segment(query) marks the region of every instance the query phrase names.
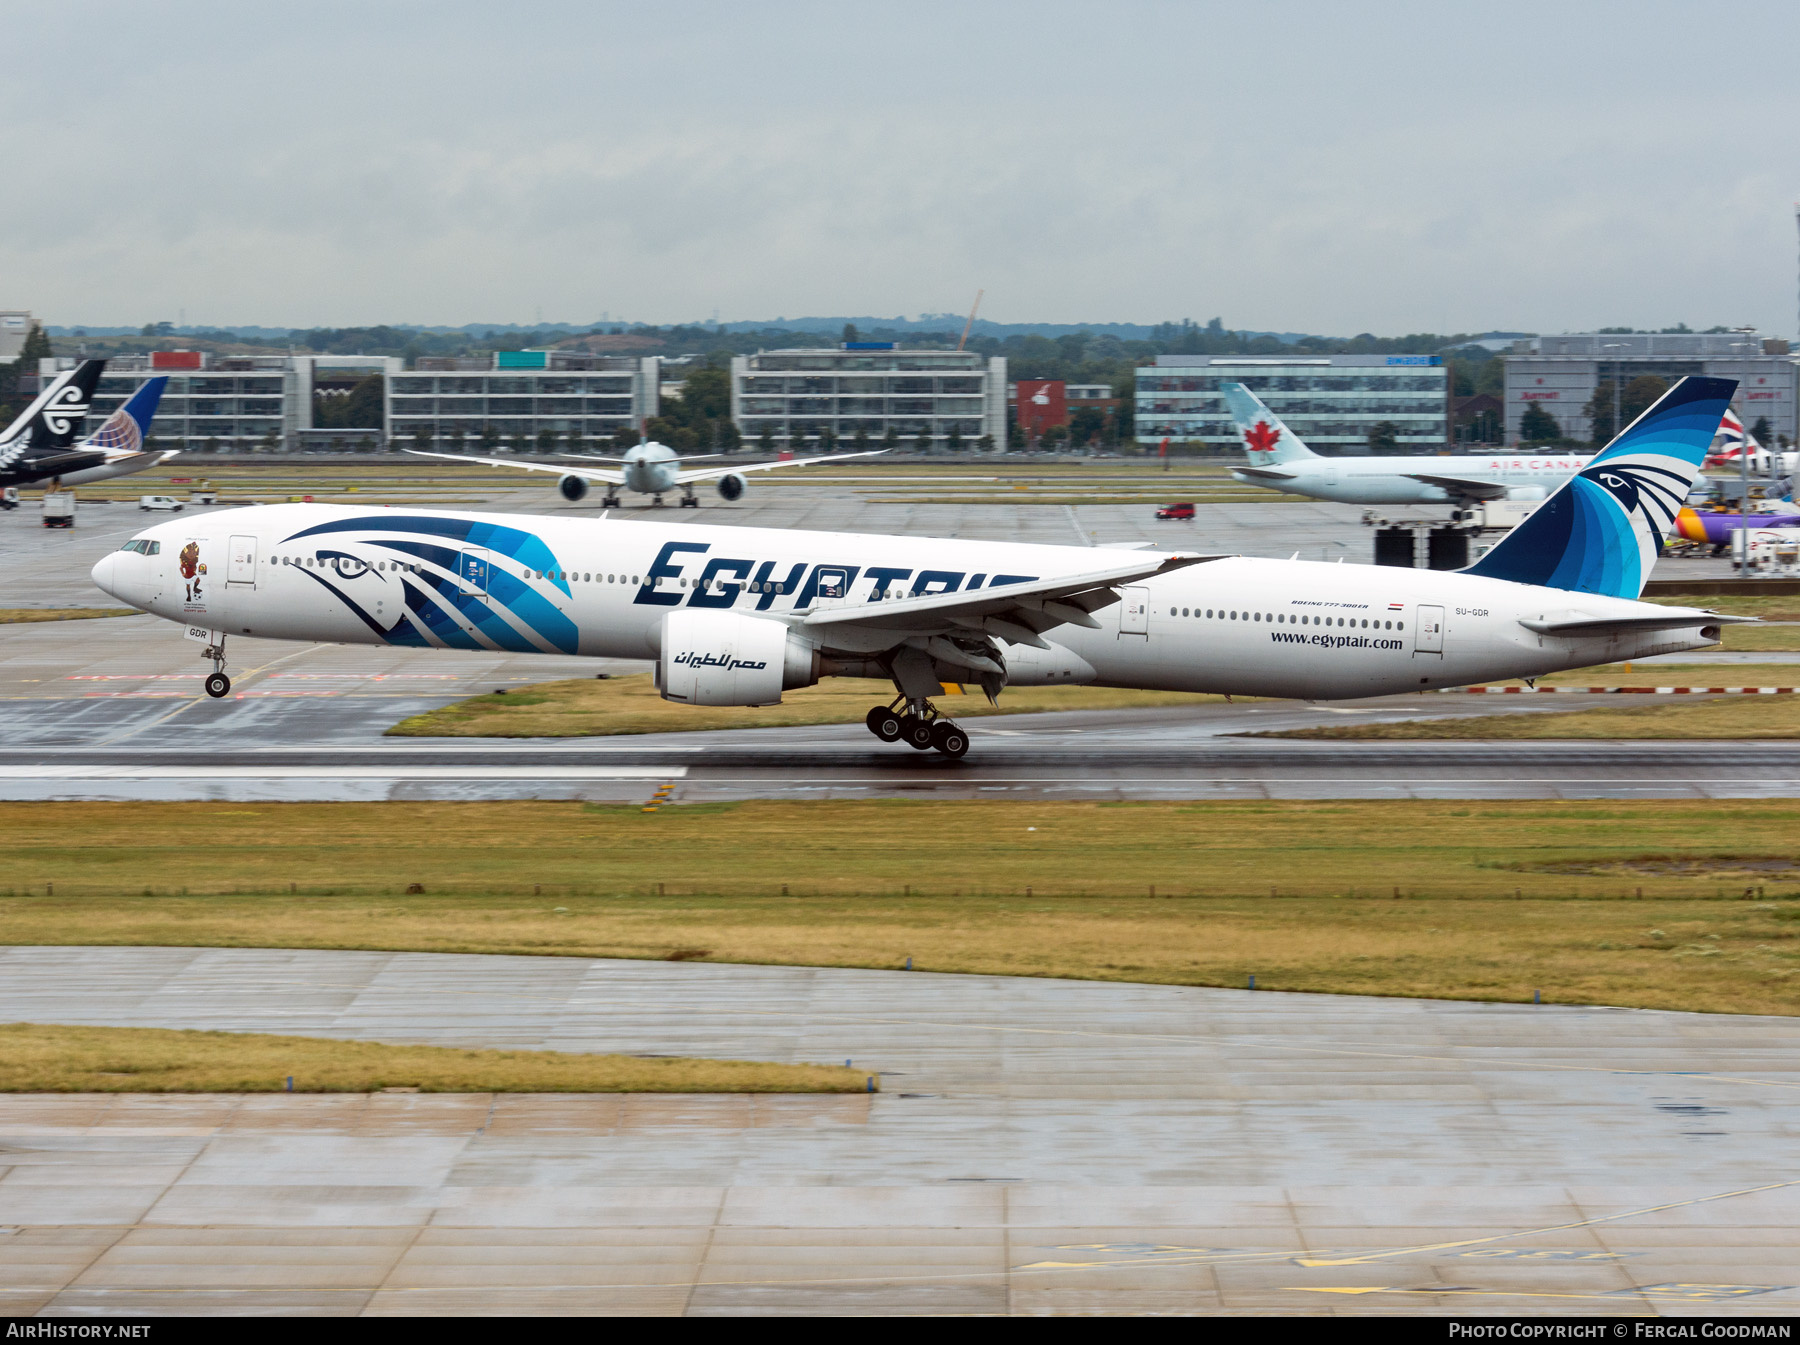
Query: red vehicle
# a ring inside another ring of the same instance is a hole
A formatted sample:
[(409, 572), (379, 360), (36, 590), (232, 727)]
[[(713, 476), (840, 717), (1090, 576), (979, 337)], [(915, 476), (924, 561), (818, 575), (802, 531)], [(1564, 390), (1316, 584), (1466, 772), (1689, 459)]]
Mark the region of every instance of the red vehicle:
[(1177, 502), (1163, 506), (1157, 510), (1155, 518), (1159, 520), (1178, 520), (1193, 521), (1196, 516), (1195, 505), (1191, 502)]

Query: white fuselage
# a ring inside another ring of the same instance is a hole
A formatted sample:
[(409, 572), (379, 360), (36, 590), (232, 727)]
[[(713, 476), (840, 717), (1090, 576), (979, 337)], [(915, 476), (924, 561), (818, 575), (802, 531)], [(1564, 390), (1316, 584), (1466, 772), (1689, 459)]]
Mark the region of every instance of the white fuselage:
[[(1085, 575), (1108, 552), (1076, 547), (553, 517), (298, 504), (233, 510), (160, 523), (138, 534), (144, 550), (112, 552), (94, 567), (95, 583), (124, 602), (192, 628), (275, 639), (554, 653), (637, 659), (656, 657), (665, 615), (689, 607), (792, 620), (797, 610), (865, 604), (911, 593), (963, 592), (1048, 577)], [(1552, 671), (1711, 645), (1698, 628), (1572, 638), (1540, 635), (1519, 623), (1576, 612), (1598, 619), (1667, 611), (1640, 603), (1446, 572), (1234, 557), (1194, 565), (1122, 590), (1123, 601), (1098, 610), (1099, 630), (1064, 624), (1047, 633), (1052, 650), (1005, 646), (1010, 683), (1071, 682), (1138, 688), (1318, 699), (1369, 696)]]
[[(1509, 499), (1542, 500), (1587, 466), (1592, 456), (1557, 453), (1496, 452), (1486, 455), (1443, 457), (1314, 457), (1252, 465), (1252, 470), (1232, 470), (1238, 481), (1318, 499), (1357, 504), (1392, 505), (1454, 503), (1468, 499), (1466, 494), (1419, 477), (1447, 477), (1504, 487)], [(1256, 473), (1281, 473), (1281, 477)]]
[(621, 461), (625, 487), (635, 492), (659, 495), (676, 489), (681, 468), (679, 455), (672, 449), (659, 443), (648, 443), (635, 446), (626, 452)]

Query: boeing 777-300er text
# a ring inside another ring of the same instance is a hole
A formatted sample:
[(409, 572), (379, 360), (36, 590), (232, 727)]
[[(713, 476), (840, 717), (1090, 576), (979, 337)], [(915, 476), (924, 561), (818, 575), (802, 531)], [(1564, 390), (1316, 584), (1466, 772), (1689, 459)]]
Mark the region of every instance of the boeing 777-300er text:
[(1682, 381), (1476, 564), (1458, 572), (981, 541), (303, 504), (240, 509), (152, 526), (94, 565), (93, 582), (118, 599), (186, 626), (214, 665), (207, 692), (228, 694), (224, 647), (229, 636), (649, 659), (664, 699), (702, 706), (760, 706), (829, 675), (889, 679), (898, 694), (869, 710), (868, 727), (880, 738), (961, 757), (969, 738), (932, 703), (945, 682), (976, 682), (993, 698), (1006, 687), (1068, 683), (1310, 699), (1366, 697), (1553, 671), (1714, 645), (1727, 615), (1640, 602), (1643, 584), (1716, 429), (1735, 383), (1693, 376)]
[(604, 458), (593, 455), (567, 455), (571, 461), (597, 461), (618, 464), (618, 468), (558, 467), (553, 465), (410, 450), (414, 455), (444, 458), (453, 461), (560, 474), (559, 489), (564, 498), (575, 503), (587, 494), (590, 481), (599, 481), (607, 487), (602, 507), (618, 507), (620, 486), (638, 493), (653, 495), (653, 503), (661, 506), (663, 494), (679, 489), (683, 492), (681, 507), (698, 507), (699, 501), (694, 488), (698, 482), (714, 481), (721, 498), (733, 502), (743, 497), (749, 485), (745, 474), (878, 455), (888, 450), (882, 449), (798, 459), (785, 459), (738, 466), (682, 470), (683, 459), (674, 449), (654, 441), (633, 446), (622, 458)]
[(144, 451), (147, 434), (168, 377), (150, 378), (89, 437), (77, 445), (74, 441), (81, 428), (106, 361), (92, 360), (56, 376), (0, 438), (0, 488), (42, 484), (54, 488), (85, 484), (141, 471), (172, 458), (178, 450)]
[(1357, 504), (1400, 505), (1447, 503), (1462, 506), (1497, 500), (1541, 501), (1590, 464), (1590, 455), (1558, 452), (1511, 452), (1431, 458), (1415, 456), (1319, 457), (1241, 383), (1225, 383), (1222, 388), (1251, 465), (1231, 470), (1238, 481), (1318, 499)]

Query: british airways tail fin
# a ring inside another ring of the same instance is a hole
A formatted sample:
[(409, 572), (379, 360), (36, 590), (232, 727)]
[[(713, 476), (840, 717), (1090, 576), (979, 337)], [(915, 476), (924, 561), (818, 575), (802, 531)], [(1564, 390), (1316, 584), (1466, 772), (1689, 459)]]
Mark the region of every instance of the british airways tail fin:
[(158, 376), (148, 380), (84, 442), (84, 446), (105, 451), (110, 457), (141, 452), (148, 438), (150, 426), (168, 381), (168, 376)]
[(28, 456), (64, 450), (73, 443), (82, 425), (106, 361), (90, 360), (56, 376), (0, 436), (0, 443)]
[(1252, 393), (1242, 383), (1228, 382), (1222, 388), (1239, 435), (1253, 466), (1265, 467), (1317, 456)]
[(1714, 438), (1737, 385), (1736, 380), (1708, 377), (1685, 377), (1672, 388), (1465, 573), (1573, 591), (1637, 599)]

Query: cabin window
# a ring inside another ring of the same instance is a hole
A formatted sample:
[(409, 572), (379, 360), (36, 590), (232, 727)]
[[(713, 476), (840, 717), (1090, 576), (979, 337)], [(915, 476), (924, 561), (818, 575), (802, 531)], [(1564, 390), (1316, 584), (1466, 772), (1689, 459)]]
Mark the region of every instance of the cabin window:
[(1254, 615), (1254, 620), (1260, 622), (1262, 619), (1262, 613), (1258, 613)]

